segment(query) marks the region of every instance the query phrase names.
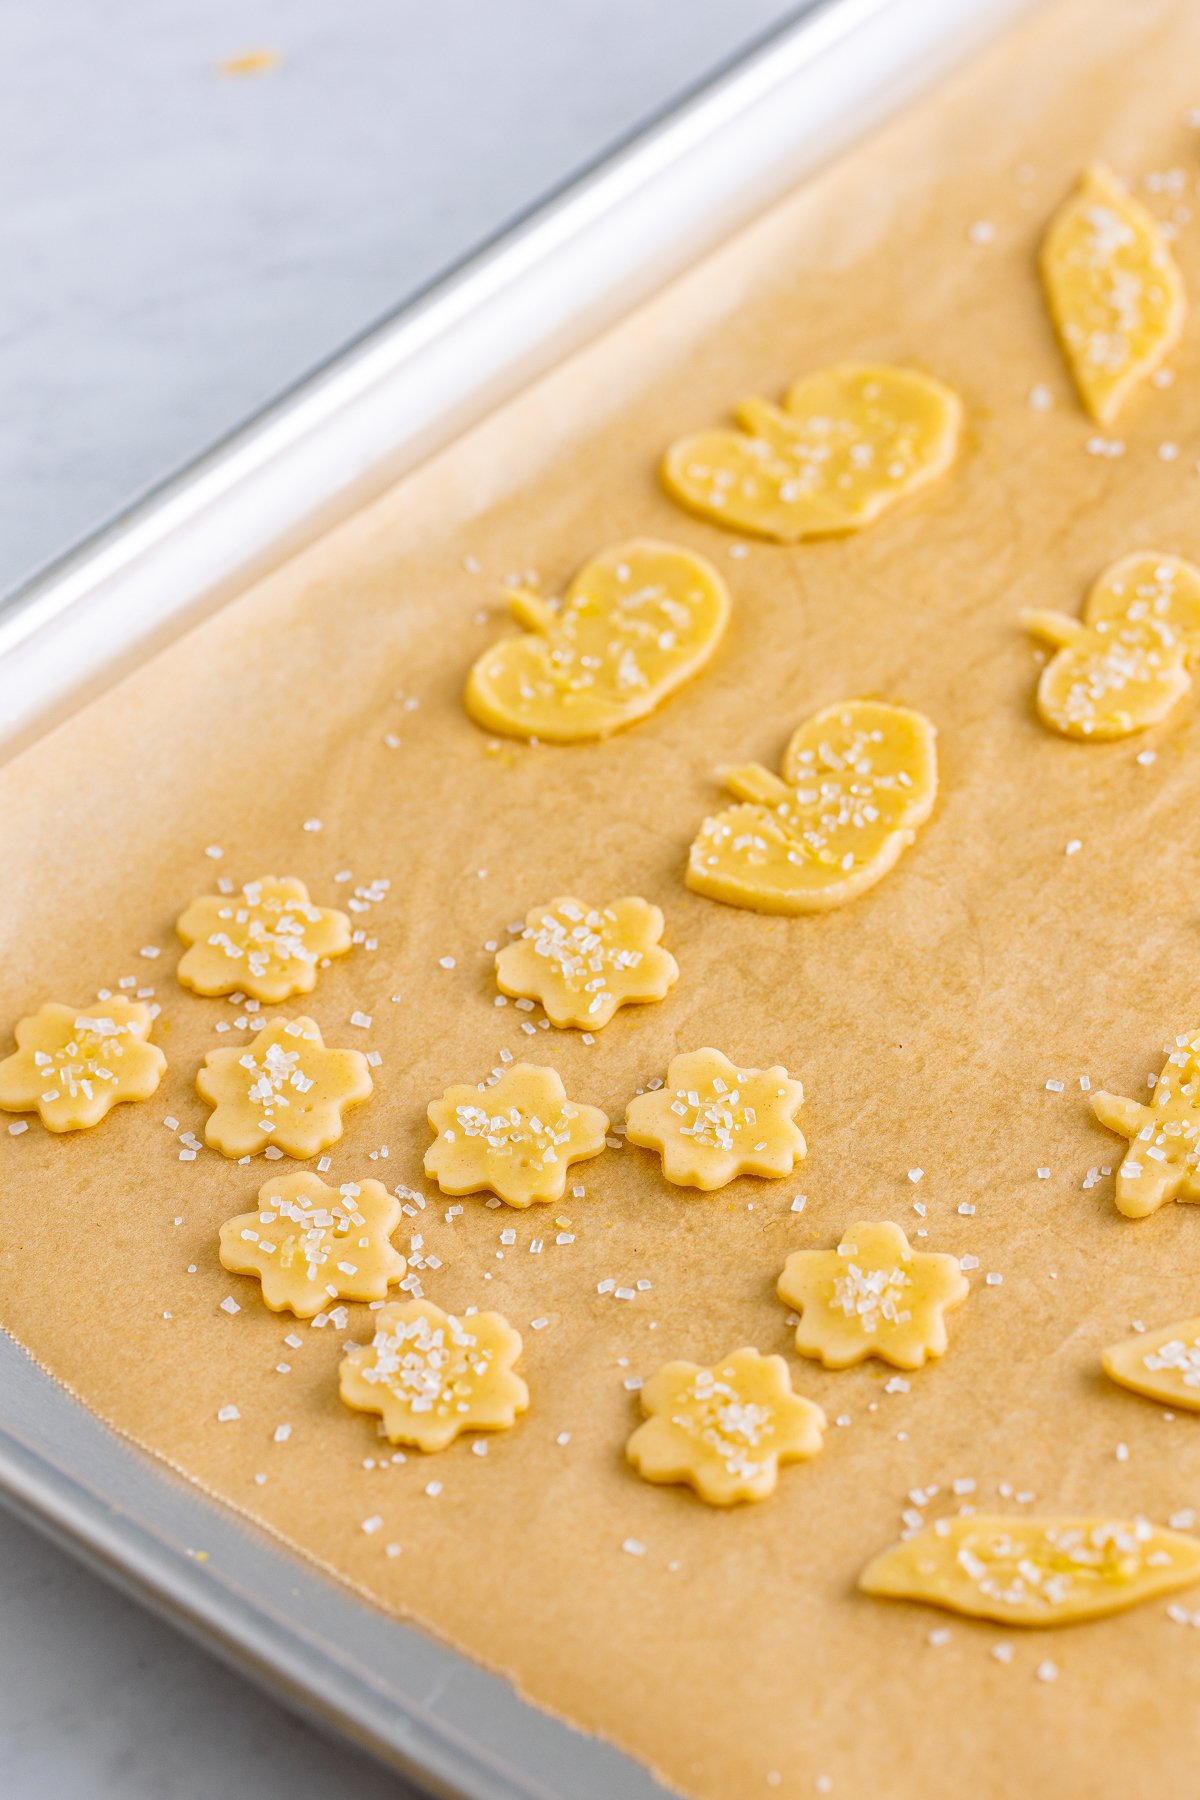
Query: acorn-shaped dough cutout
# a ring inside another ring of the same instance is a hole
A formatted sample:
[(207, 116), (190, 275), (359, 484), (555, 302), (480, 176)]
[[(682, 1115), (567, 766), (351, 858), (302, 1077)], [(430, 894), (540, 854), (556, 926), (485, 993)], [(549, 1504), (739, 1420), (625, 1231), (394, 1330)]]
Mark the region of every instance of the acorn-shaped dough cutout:
[(724, 785), (742, 803), (705, 819), (691, 849), (685, 881), (692, 890), (732, 905), (768, 913), (796, 915), (831, 910), (867, 891), (893, 867), (932, 811), (937, 791), (936, 730), (919, 712), (879, 701), (843, 701), (814, 715), (795, 732), (783, 757), (781, 778), (756, 763), (723, 770)]
[(489, 732), (557, 744), (603, 739), (645, 717), (707, 664), (721, 639), (731, 610), (728, 590), (718, 572), (703, 558), (672, 544), (637, 539), (603, 551), (581, 569), (560, 600), (521, 591), (510, 592), (507, 598), (524, 635), (506, 638), (483, 653), (471, 669), (463, 700), (474, 722)]
[(1131, 389), (1158, 368), (1180, 337), (1186, 309), (1182, 279), (1158, 220), (1101, 164), (1087, 169), (1078, 186), (1052, 219), (1040, 251), (1040, 269), (1050, 312), (1082, 403), (1095, 421), (1111, 426)]
[(781, 408), (754, 396), (735, 408), (738, 429), (716, 428), (684, 437), (669, 448), (660, 471), (665, 488), (676, 502), (719, 526), (788, 543), (861, 529), (947, 471), (957, 453), (963, 417), (960, 399), (947, 385), (919, 371), (895, 366), (845, 363), (810, 374), (792, 385)]
[(1178, 556), (1143, 550), (1124, 557), (1102, 572), (1088, 593), (1081, 621), (1055, 611), (1027, 610), (1021, 617), (1027, 630), (1056, 648), (1038, 682), (1037, 705), (1041, 720), (1054, 731), (1082, 741), (1109, 741), (1134, 734), (1164, 719), (1192, 686), (1192, 669), (1200, 655), (1200, 568)]

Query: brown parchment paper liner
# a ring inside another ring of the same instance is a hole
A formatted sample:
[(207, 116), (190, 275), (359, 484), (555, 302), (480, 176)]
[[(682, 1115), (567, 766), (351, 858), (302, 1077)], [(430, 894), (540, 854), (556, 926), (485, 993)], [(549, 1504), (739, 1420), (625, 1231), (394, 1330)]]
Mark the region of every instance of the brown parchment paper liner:
[[(0, 773), (5, 1025), (49, 996), (84, 1000), (128, 972), (155, 983), (170, 1071), (156, 1099), (68, 1139), (0, 1134), (0, 1319), (101, 1416), (362, 1589), (510, 1676), (535, 1701), (617, 1741), (691, 1796), (807, 1795), (821, 1774), (845, 1795), (1195, 1795), (1200, 1644), (1155, 1606), (1058, 1636), (1020, 1637), (1009, 1666), (989, 1656), (998, 1629), (955, 1621), (949, 1644), (927, 1645), (938, 1614), (857, 1596), (859, 1567), (896, 1534), (906, 1491), (975, 1478), (977, 1503), (1017, 1507), (996, 1486), (1037, 1494), (1037, 1509), (1166, 1515), (1200, 1500), (1200, 1427), (1104, 1383), (1096, 1352), (1130, 1327), (1197, 1311), (1200, 1217), (1182, 1206), (1132, 1225), (1082, 1175), (1121, 1150), (1090, 1118), (1077, 1078), (1139, 1092), (1168, 1035), (1200, 1020), (1200, 916), (1194, 874), (1200, 733), (1195, 700), (1145, 740), (1080, 748), (1037, 724), (1022, 605), (1076, 608), (1099, 568), (1139, 545), (1200, 555), (1196, 328), (1189, 329), (1173, 384), (1128, 406), (1119, 458), (1091, 454), (1033, 278), (1036, 236), (1083, 163), (1100, 155), (1131, 177), (1177, 167), (1193, 204), (1198, 141), (1184, 115), (1200, 98), (1200, 14), (1194, 6), (1066, 0), (395, 491), (157, 658)], [(345, 898), (337, 871), (393, 884), (361, 920), (380, 946), (331, 966), (306, 1004), (329, 1041), (381, 1051), (375, 1098), (350, 1116), (328, 1179), (420, 1180), (427, 1100), (511, 1053), (543, 1058), (611, 1117), (678, 1049), (712, 1042), (749, 1064), (784, 1063), (805, 1082), (809, 1159), (795, 1179), (691, 1197), (662, 1183), (656, 1158), (630, 1147), (577, 1170), (587, 1197), (522, 1215), (434, 1198), (415, 1225), (444, 1264), (424, 1281), (442, 1306), (497, 1306), (524, 1332), (532, 1411), (479, 1458), (467, 1446), (379, 1471), (372, 1425), (337, 1401), (339, 1344), (370, 1330), (365, 1307), (342, 1333), (277, 1318), (215, 1260), (219, 1222), (250, 1203), (269, 1166), (179, 1160), (164, 1114), (201, 1129), (194, 1071), (235, 1009), (175, 989), (173, 918), (219, 874), (297, 873), (322, 905)], [(622, 1383), (676, 1355), (704, 1361), (745, 1342), (791, 1355), (774, 1281), (791, 1249), (832, 1243), (851, 1219), (890, 1216), (915, 1230), (914, 1197), (927, 1203), (925, 1246), (980, 1258), (946, 1358), (889, 1394), (883, 1368), (830, 1373), (791, 1357), (795, 1382), (832, 1420), (823, 1455), (784, 1474), (774, 1500), (726, 1515), (636, 1480), (621, 1459), (637, 1401)], [(655, 485), (655, 460), (674, 434), (726, 418), (731, 401), (846, 356), (927, 366), (964, 395), (970, 428), (960, 468), (934, 493), (855, 540), (731, 556), (731, 539), (674, 509)], [(640, 728), (599, 747), (491, 750), (458, 704), (468, 661), (506, 626), (496, 584), (532, 566), (553, 592), (593, 550), (634, 532), (670, 538), (715, 557), (734, 587), (735, 618), (711, 670)], [(866, 693), (921, 707), (939, 724), (943, 796), (917, 844), (869, 896), (825, 918), (770, 920), (689, 895), (681, 870), (721, 760), (776, 760), (796, 722), (833, 699)], [(591, 1047), (496, 1007), (485, 940), (555, 893), (642, 894), (663, 905), (682, 978), (663, 1004), (622, 1012)], [(1193, 296), (1200, 295), (1196, 226), (1182, 219), (1177, 250)], [(595, 1293), (602, 1278), (654, 1284), (630, 1303)], [(1026, 401), (1039, 381), (1054, 392), (1048, 413)]]

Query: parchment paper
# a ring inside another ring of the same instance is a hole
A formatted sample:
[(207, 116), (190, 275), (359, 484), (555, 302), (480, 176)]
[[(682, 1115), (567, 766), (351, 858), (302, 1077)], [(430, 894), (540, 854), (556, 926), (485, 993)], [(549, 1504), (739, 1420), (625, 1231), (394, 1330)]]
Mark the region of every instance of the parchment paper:
[[(112, 1423), (373, 1596), (509, 1675), (529, 1697), (644, 1758), (689, 1796), (734, 1800), (765, 1791), (909, 1797), (1196, 1795), (1200, 1635), (1169, 1622), (1162, 1604), (1062, 1634), (1019, 1637), (1009, 1665), (990, 1656), (1003, 1631), (962, 1621), (934, 1648), (935, 1612), (858, 1597), (857, 1571), (897, 1533), (908, 1490), (939, 1484), (926, 1516), (948, 1509), (954, 1478), (974, 1477), (977, 1504), (1164, 1518), (1200, 1500), (1200, 1418), (1175, 1418), (1105, 1382), (1096, 1353), (1140, 1318), (1157, 1325), (1200, 1309), (1200, 1216), (1179, 1205), (1134, 1225), (1082, 1177), (1121, 1148), (1091, 1120), (1078, 1077), (1137, 1094), (1170, 1035), (1200, 1018), (1200, 919), (1194, 877), (1200, 719), (1194, 698), (1145, 740), (1072, 746), (1037, 723), (1023, 605), (1076, 608), (1107, 561), (1140, 546), (1200, 556), (1196, 328), (1174, 360), (1176, 383), (1132, 402), (1119, 428), (1124, 454), (1098, 455), (1060, 364), (1032, 269), (1037, 235), (1084, 162), (1099, 155), (1132, 178), (1179, 169), (1182, 193), (1150, 192), (1159, 214), (1195, 204), (1200, 11), (1185, 0), (1065, 0), (377, 504), (167, 651), (0, 773), (5, 1027), (48, 996), (83, 1001), (130, 972), (156, 987), (170, 1071), (157, 1097), (68, 1139), (0, 1133), (0, 1319), (43, 1363)], [(581, 1170), (587, 1198), (521, 1216), (433, 1196), (414, 1226), (443, 1264), (423, 1277), (438, 1303), (500, 1307), (525, 1333), (531, 1413), (489, 1448), (368, 1470), (379, 1441), (335, 1394), (340, 1343), (370, 1329), (366, 1308), (321, 1331), (273, 1315), (216, 1261), (216, 1231), (270, 1173), (204, 1153), (184, 1163), (163, 1116), (203, 1129), (192, 1078), (234, 1007), (177, 989), (172, 921), (214, 878), (298, 873), (325, 904), (385, 877), (391, 892), (359, 919), (379, 944), (329, 969), (305, 1004), (331, 1041), (381, 1051), (375, 1099), (350, 1116), (329, 1180), (376, 1174), (422, 1187), (426, 1102), (448, 1083), (485, 1075), (502, 1049), (546, 1060), (613, 1118), (677, 1048), (713, 1043), (748, 1064), (784, 1063), (805, 1082), (809, 1159), (793, 1182), (742, 1182), (708, 1198), (668, 1189), (649, 1153), (626, 1147)], [(774, 1282), (789, 1250), (830, 1243), (856, 1217), (892, 1217), (979, 1265), (945, 1359), (889, 1394), (881, 1367), (832, 1374), (792, 1357), (795, 1383), (832, 1421), (823, 1455), (783, 1474), (775, 1499), (725, 1515), (633, 1477), (621, 1454), (638, 1405), (623, 1383), (674, 1356), (707, 1361), (742, 1343), (791, 1354)], [(752, 390), (774, 397), (801, 371), (847, 356), (925, 365), (962, 392), (970, 424), (961, 466), (933, 494), (857, 539), (733, 556), (730, 537), (676, 511), (655, 484), (660, 450)], [(506, 626), (499, 583), (532, 567), (554, 592), (593, 549), (640, 532), (699, 548), (729, 573), (736, 615), (714, 666), (648, 723), (600, 747), (492, 750), (458, 703), (468, 662)], [(826, 918), (770, 920), (689, 895), (680, 876), (720, 761), (777, 758), (793, 726), (817, 706), (874, 693), (923, 708), (939, 725), (943, 794), (917, 845), (869, 896)], [(565, 891), (660, 901), (683, 976), (665, 1004), (623, 1012), (590, 1046), (496, 1007), (486, 943), (540, 899)], [(1193, 295), (1200, 293), (1196, 226), (1180, 213), (1178, 253)], [(628, 1303), (595, 1292), (603, 1278), (654, 1284)]]

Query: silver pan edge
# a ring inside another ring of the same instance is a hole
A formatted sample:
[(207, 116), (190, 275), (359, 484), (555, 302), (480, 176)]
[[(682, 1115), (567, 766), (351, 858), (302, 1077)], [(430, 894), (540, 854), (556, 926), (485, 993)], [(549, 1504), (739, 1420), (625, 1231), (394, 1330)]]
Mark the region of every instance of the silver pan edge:
[[(343, 518), (669, 279), (1027, 10), (1032, 0), (809, 0), (789, 22), (118, 519), (0, 604), (0, 757), (13, 754), (195, 621)], [(420, 1631), (385, 1615), (110, 1430), (33, 1363), (13, 1340), (0, 1335), (0, 1502), (309, 1718), (347, 1734), (430, 1794), (467, 1800), (649, 1800), (665, 1791), (632, 1759), (538, 1710), (510, 1687)]]

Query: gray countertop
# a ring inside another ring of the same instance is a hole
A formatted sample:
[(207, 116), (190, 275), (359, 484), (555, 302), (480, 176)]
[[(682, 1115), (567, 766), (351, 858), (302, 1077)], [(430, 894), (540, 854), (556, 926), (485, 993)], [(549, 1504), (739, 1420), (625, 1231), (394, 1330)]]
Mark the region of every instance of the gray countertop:
[[(8, 9), (0, 83), (0, 503), (0, 593), (8, 589), (190, 458), (521, 210), (791, 10), (796, 0), (437, 0), (252, 0), (104, 0), (49, 0)], [(278, 52), (278, 65), (261, 74), (221, 75), (221, 60), (257, 48)]]
[[(0, 101), (0, 593), (11, 588), (217, 438), (523, 208), (796, 7), (792, 0), (301, 0), (44, 0), (7, 9)], [(332, 1745), (11, 1520), (0, 1514), (0, 1793), (8, 1800), (181, 1800), (252, 1792), (261, 1800), (353, 1790), (356, 1800), (399, 1794), (398, 1783), (348, 1748)], [(260, 74), (219, 74), (221, 60), (261, 48), (279, 53), (276, 65)]]

